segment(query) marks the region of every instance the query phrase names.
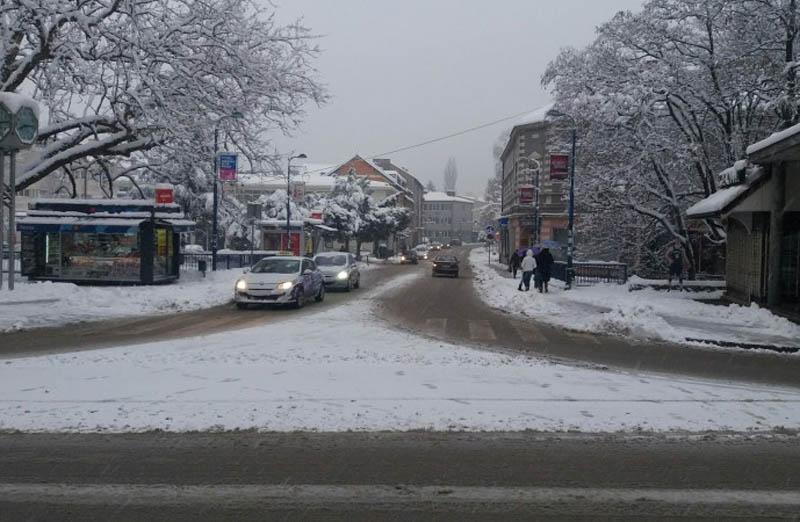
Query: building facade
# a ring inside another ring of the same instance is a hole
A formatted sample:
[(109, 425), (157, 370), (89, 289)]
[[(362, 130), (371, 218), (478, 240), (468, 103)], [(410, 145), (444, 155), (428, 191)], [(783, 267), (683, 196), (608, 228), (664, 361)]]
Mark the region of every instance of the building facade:
[(423, 184), (404, 167), (400, 167), (393, 163), (388, 159), (375, 159), (374, 163), (386, 171), (395, 172), (400, 175), (406, 183), (405, 187), (410, 191), (413, 202), (411, 225), (411, 243), (415, 245), (422, 242), (422, 234), (424, 229), (423, 218), (423, 209), (425, 189)]
[(766, 305), (800, 320), (800, 124), (748, 147), (746, 160), (742, 160), (719, 174), (720, 190), (689, 208), (686, 215), (694, 219), (721, 218), (726, 230), (726, 296), (733, 301), (744, 303), (754, 302)]
[[(568, 211), (568, 178), (564, 169), (551, 171), (551, 154), (562, 156), (559, 151), (552, 151), (547, 147), (552, 125), (544, 119), (544, 111), (537, 111), (512, 128), (511, 134), (500, 158), (502, 165), (502, 188), (500, 240), (501, 257), (506, 260), (513, 250), (547, 240), (559, 242), (565, 248), (567, 243)], [(564, 253), (553, 250), (557, 258)]]
[(429, 192), (424, 195), (423, 210), (424, 234), (429, 241), (436, 242), (444, 242), (454, 239), (459, 239), (464, 242), (474, 241), (473, 200), (456, 196), (454, 191), (448, 192)]

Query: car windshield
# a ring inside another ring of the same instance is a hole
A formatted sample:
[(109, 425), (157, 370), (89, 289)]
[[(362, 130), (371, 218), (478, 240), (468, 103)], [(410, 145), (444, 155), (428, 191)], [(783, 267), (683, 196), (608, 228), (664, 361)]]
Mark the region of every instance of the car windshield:
[(252, 273), (264, 273), (287, 274), (299, 273), (300, 261), (295, 259), (269, 258), (260, 261), (252, 267)]
[(329, 256), (317, 256), (315, 259), (316, 264), (319, 266), (343, 266), (347, 264), (347, 255), (331, 255)]
[(440, 256), (436, 258), (437, 263), (438, 262), (445, 262), (452, 263), (457, 262), (456, 258), (453, 256)]

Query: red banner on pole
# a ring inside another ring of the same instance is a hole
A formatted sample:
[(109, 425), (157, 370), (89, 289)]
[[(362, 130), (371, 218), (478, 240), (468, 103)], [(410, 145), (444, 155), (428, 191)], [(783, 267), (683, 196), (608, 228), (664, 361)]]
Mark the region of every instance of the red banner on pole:
[(550, 154), (550, 179), (567, 179), (569, 172), (569, 154)]

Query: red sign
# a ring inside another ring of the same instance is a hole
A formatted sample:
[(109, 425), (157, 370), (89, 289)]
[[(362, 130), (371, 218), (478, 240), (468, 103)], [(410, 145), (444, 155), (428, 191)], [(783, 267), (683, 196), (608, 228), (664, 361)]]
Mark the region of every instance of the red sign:
[(319, 210), (312, 210), (310, 214), (310, 218), (313, 219), (322, 220), (323, 218), (323, 211)]
[(569, 172), (569, 155), (565, 154), (550, 154), (550, 179), (567, 179)]
[(155, 186), (155, 200), (156, 204), (170, 204), (174, 202), (174, 193), (172, 185), (166, 184), (159, 184)]
[(519, 205), (528, 205), (534, 203), (535, 192), (535, 188), (532, 186), (519, 186)]

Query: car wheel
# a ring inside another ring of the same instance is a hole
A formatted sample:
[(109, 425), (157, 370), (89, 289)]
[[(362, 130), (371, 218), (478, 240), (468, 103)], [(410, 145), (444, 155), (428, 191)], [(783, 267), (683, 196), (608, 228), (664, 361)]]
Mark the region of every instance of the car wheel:
[(319, 292), (315, 299), (317, 302), (321, 302), (324, 300), (325, 296), (325, 289), (324, 285), (321, 285)]
[(353, 286), (353, 288), (357, 289), (360, 288), (360, 275), (356, 280)]
[(242, 310), (248, 309), (249, 308), (248, 303), (237, 302), (236, 305), (237, 309)]
[(454, 278), (458, 278), (459, 277), (459, 273), (457, 271), (453, 276)]
[(352, 287), (352, 283), (350, 279), (348, 279), (346, 285), (344, 289), (345, 292), (350, 292)]
[(299, 309), (304, 307), (305, 303), (305, 295), (304, 290), (302, 287), (298, 287), (297, 292), (297, 294), (295, 302), (295, 308)]

